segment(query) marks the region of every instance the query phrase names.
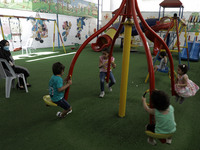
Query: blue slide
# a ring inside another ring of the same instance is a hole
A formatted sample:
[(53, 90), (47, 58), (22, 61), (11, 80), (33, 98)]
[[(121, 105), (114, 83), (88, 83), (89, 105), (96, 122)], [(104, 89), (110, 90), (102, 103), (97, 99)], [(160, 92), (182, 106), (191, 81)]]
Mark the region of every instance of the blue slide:
[[(199, 61), (200, 57), (200, 41), (196, 41), (196, 38), (194, 38), (194, 41), (189, 41), (188, 44), (189, 60), (192, 61)], [(183, 60), (187, 60), (187, 48), (183, 48), (182, 52), (181, 53), (181, 59)], [(186, 44), (185, 42), (184, 47)]]
[[(187, 48), (183, 48), (181, 54), (181, 59), (183, 60), (187, 60)], [(192, 41), (188, 41), (188, 52), (190, 53), (192, 47), (194, 42)], [(186, 46), (186, 43), (183, 45)]]
[(200, 49), (200, 41), (194, 41), (194, 42), (191, 49), (190, 54), (190, 55), (189, 59), (192, 61), (199, 61)]

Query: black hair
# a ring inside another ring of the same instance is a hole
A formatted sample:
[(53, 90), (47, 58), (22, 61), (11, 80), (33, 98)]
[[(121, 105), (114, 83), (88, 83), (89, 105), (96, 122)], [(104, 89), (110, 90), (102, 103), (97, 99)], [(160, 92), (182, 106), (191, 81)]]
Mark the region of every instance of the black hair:
[(59, 62), (57, 62), (53, 64), (52, 69), (54, 75), (60, 75), (62, 72), (63, 70), (64, 72), (65, 66)]
[(179, 63), (178, 68), (180, 68), (184, 75), (185, 74), (186, 74), (188, 70), (188, 68), (186, 64), (180, 64)]
[(1, 40), (0, 43), (0, 48), (3, 49), (3, 48), (6, 44), (8, 42), (9, 44), (9, 41), (5, 40)]
[(161, 51), (160, 54), (160, 56), (165, 57), (166, 56), (166, 52), (165, 51)]
[(160, 111), (164, 111), (165, 110), (169, 107), (170, 103), (170, 100), (167, 94), (163, 91), (158, 90), (154, 90), (153, 92), (152, 90), (151, 99), (152, 103), (154, 108)]
[(110, 53), (109, 48), (105, 48), (101, 51), (103, 52)]

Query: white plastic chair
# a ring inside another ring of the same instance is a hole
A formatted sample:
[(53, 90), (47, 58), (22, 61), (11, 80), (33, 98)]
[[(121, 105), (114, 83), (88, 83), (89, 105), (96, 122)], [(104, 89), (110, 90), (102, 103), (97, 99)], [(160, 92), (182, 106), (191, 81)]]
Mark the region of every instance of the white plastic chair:
[[(28, 93), (28, 89), (26, 83), (25, 78), (23, 73), (17, 74), (15, 73), (13, 69), (5, 59), (0, 58), (0, 78), (2, 78), (6, 80), (5, 85), (5, 97), (8, 98), (10, 97), (10, 92), (12, 87), (13, 89), (15, 86), (15, 80), (17, 77), (18, 81), (18, 85), (19, 83), (19, 78), (23, 78), (24, 85), (26, 93), (27, 91)], [(8, 70), (6, 69), (4, 69), (3, 64), (3, 63), (7, 66)]]
[(24, 46), (22, 46), (22, 56), (23, 54), (24, 49), (25, 50), (27, 55), (31, 54), (31, 49), (35, 49), (36, 48), (32, 47), (33, 42), (33, 38), (29, 38)]

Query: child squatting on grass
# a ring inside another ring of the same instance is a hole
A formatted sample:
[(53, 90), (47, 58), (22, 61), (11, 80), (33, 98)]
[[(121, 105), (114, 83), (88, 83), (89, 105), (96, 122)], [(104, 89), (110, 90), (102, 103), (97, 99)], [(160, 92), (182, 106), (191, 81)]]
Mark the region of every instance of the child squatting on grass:
[(176, 102), (180, 101), (178, 102), (181, 104), (182, 104), (184, 100), (184, 97), (187, 97), (194, 96), (199, 89), (199, 88), (194, 82), (189, 79), (187, 74), (186, 74), (188, 70), (188, 69), (187, 65), (183, 64), (179, 64), (178, 67), (178, 71), (177, 69), (178, 76), (176, 80), (175, 88), (176, 94), (177, 92), (176, 98)]
[[(104, 86), (105, 78), (107, 74), (108, 63), (109, 55), (109, 50), (108, 48), (104, 48), (102, 51), (102, 55), (99, 58), (99, 63), (100, 79), (100, 86), (101, 92), (99, 96), (101, 98), (103, 98), (105, 94), (104, 90)], [(113, 86), (116, 82), (116, 81), (112, 72), (111, 67), (110, 68), (110, 83), (106, 86), (108, 86), (110, 93), (112, 90), (111, 86)], [(112, 55), (111, 60), (111, 65), (114, 69), (116, 66), (116, 65), (114, 61), (115, 61), (115, 59)]]
[[(143, 106), (146, 111), (150, 114), (155, 116), (155, 124), (148, 124), (145, 129), (155, 133), (164, 134), (170, 134), (175, 132), (176, 130), (176, 125), (174, 115), (174, 109), (172, 105), (170, 105), (170, 100), (168, 96), (165, 92), (158, 90), (153, 90), (151, 96), (151, 100), (154, 108), (151, 108), (147, 105), (146, 100), (146, 99), (143, 95), (142, 98)], [(147, 142), (153, 145), (156, 145), (156, 142), (154, 138), (150, 137), (148, 137)], [(171, 144), (172, 140), (173, 139), (169, 138), (165, 140), (167, 144)]]
[(64, 82), (62, 78), (61, 78), (64, 73), (65, 66), (59, 62), (57, 62), (53, 64), (52, 68), (53, 74), (49, 82), (49, 94), (51, 98), (51, 100), (59, 106), (64, 109), (62, 113), (61, 112), (57, 112), (56, 116), (63, 118), (68, 114), (72, 112), (72, 108), (68, 102), (64, 99), (64, 93), (65, 89), (66, 89), (72, 84), (72, 80), (70, 78), (67, 82), (67, 79), (64, 80)]

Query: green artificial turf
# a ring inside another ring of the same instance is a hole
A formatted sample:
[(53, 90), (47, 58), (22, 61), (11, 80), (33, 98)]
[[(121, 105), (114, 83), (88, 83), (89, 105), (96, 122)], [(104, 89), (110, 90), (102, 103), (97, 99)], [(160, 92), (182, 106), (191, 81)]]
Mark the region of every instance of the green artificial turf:
[[(59, 61), (66, 66), (65, 74), (63, 78), (67, 76), (68, 70), (72, 59), (74, 55), (61, 56), (32, 62), (25, 62), (28, 60), (50, 56), (63, 54), (63, 49), (54, 49), (59, 53), (42, 56), (36, 56), (32, 58), (27, 58), (16, 60), (16, 64), (23, 66), (29, 69), (31, 76), (27, 79), (32, 86), (27, 94), (26, 92), (12, 88), (10, 99), (5, 99), (5, 80), (0, 79), (0, 150), (134, 150), (145, 150), (149, 149), (162, 150), (168, 149), (173, 150), (199, 150), (200, 120), (199, 105), (200, 107), (200, 91), (193, 97), (187, 98), (182, 105), (175, 102), (175, 98), (171, 96), (171, 103), (175, 109), (175, 118), (177, 125), (177, 130), (173, 137), (172, 145), (162, 144), (158, 141), (156, 146), (152, 146), (147, 143), (147, 137), (144, 132), (144, 127), (149, 121), (149, 115), (144, 111), (141, 101), (141, 97), (145, 91), (149, 88), (149, 84), (144, 83), (147, 73), (147, 63), (144, 49), (140, 48), (137, 52), (131, 52), (130, 57), (129, 76), (127, 93), (126, 114), (124, 118), (118, 117), (122, 61), (122, 49), (116, 46), (113, 54), (116, 59), (117, 68), (113, 70), (117, 83), (113, 87), (113, 92), (110, 93), (106, 88), (106, 95), (102, 99), (98, 97), (100, 92), (98, 61), (101, 53), (95, 52), (91, 50), (90, 46), (87, 46), (80, 55), (75, 65), (72, 78), (73, 85), (70, 88), (68, 102), (73, 106), (73, 112), (64, 119), (60, 119), (56, 117), (56, 112), (62, 110), (58, 107), (46, 107), (42, 97), (48, 93), (48, 82), (52, 74), (51, 67), (54, 62)], [(155, 74), (156, 88), (166, 91), (170, 96), (170, 81), (167, 74), (158, 72)], [(190, 69), (188, 73), (189, 78), (200, 86), (199, 73), (200, 75), (200, 62), (190, 62)], [(173, 58), (176, 71), (178, 63), (178, 58), (177, 53), (173, 53)], [(40, 49), (35, 51), (52, 51), (51, 47), (50, 49)], [(74, 52), (68, 46), (67, 52)], [(22, 52), (13, 53), (14, 56)], [(147, 93), (147, 98), (150, 96)]]

